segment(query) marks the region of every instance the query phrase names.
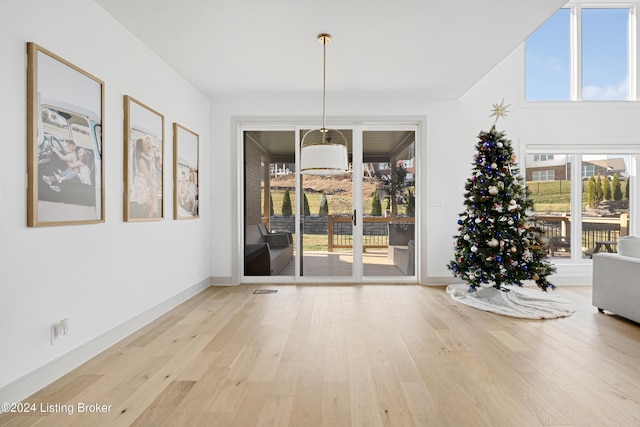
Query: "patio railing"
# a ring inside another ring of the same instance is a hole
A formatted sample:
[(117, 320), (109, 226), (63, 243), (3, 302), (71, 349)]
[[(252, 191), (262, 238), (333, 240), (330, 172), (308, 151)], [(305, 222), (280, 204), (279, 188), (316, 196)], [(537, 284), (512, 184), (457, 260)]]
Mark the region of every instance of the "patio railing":
[[(413, 224), (415, 221), (415, 217), (363, 217), (363, 249), (384, 249), (389, 247), (389, 224), (405, 224), (409, 223)], [(349, 249), (353, 247), (353, 228), (351, 216), (338, 216), (328, 215), (328, 251), (332, 252), (336, 249)]]
[[(593, 249), (598, 241), (617, 241), (620, 236), (628, 235), (629, 217), (627, 213), (619, 215), (621, 217), (582, 217), (582, 247), (585, 252)], [(570, 238), (570, 226), (571, 218), (568, 216), (537, 216), (538, 222), (541, 227), (545, 232), (545, 237), (549, 238), (558, 237), (563, 237)]]

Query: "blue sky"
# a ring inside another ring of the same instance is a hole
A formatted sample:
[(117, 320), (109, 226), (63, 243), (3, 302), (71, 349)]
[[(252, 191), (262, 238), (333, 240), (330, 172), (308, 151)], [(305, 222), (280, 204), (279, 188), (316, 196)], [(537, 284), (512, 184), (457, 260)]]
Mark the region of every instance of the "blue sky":
[[(582, 44), (583, 100), (624, 100), (628, 98), (628, 9), (582, 9)], [(570, 9), (561, 9), (528, 38), (526, 59), (527, 83), (527, 100), (570, 100), (570, 58)]]

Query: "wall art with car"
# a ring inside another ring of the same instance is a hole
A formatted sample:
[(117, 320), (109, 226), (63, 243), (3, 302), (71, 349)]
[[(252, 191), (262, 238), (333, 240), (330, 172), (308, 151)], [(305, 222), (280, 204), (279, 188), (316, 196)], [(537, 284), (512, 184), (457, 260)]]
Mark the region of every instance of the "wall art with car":
[(27, 148), (28, 190), (27, 225), (31, 227), (95, 223), (104, 222), (104, 171), (102, 147), (102, 138), (104, 95), (104, 82), (34, 43), (27, 43)]

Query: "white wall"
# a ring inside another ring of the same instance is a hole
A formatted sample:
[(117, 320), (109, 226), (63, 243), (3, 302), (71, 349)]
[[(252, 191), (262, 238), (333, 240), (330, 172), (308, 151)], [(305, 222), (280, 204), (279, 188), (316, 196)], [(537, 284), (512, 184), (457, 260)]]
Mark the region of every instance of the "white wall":
[[(210, 277), (210, 204), (207, 195), (210, 190), (210, 102), (127, 31), (93, 1), (69, 0), (55, 2), (40, 0), (2, 0), (0, 15), (0, 109), (2, 166), (0, 170), (0, 348), (0, 392), (8, 384), (57, 360), (62, 356), (85, 346), (103, 334), (171, 299), (207, 285)], [(26, 44), (30, 40), (105, 81), (104, 137), (106, 222), (102, 224), (31, 228), (26, 228)], [(123, 97), (126, 93), (165, 115), (165, 220), (145, 223), (123, 223)], [(201, 145), (201, 220), (173, 221), (172, 122), (177, 122), (199, 134)], [(70, 318), (70, 334), (53, 347), (49, 341), (49, 326), (62, 318)]]

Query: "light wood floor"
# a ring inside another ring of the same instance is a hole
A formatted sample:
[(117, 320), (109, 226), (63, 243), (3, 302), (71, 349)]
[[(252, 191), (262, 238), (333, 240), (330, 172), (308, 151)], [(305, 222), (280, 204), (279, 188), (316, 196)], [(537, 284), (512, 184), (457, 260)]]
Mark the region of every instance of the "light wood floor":
[(577, 305), (577, 312), (569, 318), (539, 321), (514, 319), (484, 312), (453, 302), (442, 287), (423, 287), (412, 285), (313, 286), (265, 286), (280, 291), (276, 294), (258, 295), (252, 293), (261, 286), (211, 287), (25, 401), (68, 404), (75, 408), (78, 402), (112, 405), (107, 414), (0, 415), (0, 425), (129, 426), (404, 426), (640, 426), (640, 326), (610, 314), (600, 314), (590, 305), (590, 287), (564, 287), (557, 291)]

